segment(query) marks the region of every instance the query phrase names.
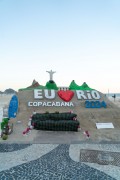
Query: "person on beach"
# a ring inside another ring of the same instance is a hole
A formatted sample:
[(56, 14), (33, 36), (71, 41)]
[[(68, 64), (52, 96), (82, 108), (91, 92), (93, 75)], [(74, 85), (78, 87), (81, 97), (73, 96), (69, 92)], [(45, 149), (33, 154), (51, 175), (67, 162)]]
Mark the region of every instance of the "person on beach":
[(114, 98), (114, 103), (115, 101), (116, 95), (114, 94), (112, 97)]

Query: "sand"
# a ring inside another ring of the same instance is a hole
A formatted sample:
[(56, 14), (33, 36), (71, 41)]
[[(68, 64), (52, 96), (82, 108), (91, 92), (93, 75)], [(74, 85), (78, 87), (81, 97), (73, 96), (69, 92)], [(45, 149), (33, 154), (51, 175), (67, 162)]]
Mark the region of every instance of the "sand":
[[(115, 102), (113, 98), (109, 98), (105, 97), (102, 93), (102, 100), (106, 100), (108, 108), (104, 109), (88, 109), (84, 108), (83, 103), (85, 102), (81, 102), (81, 104), (79, 104), (75, 96), (72, 101), (76, 102), (76, 107), (71, 109), (68, 107), (64, 108), (63, 106), (59, 111), (59, 112), (63, 112), (73, 110), (73, 112), (77, 114), (77, 118), (80, 122), (81, 129), (78, 130), (78, 132), (61, 132), (45, 131), (41, 131), (33, 130), (26, 136), (23, 135), (23, 131), (28, 127), (28, 123), (29, 119), (33, 112), (34, 108), (29, 108), (27, 107), (25, 97), (28, 99), (32, 101), (31, 97), (31, 93), (23, 92), (19, 94), (18, 93), (19, 101), (19, 110), (16, 118), (10, 120), (10, 123), (13, 123), (14, 127), (13, 129), (13, 133), (9, 136), (7, 142), (16, 142), (45, 143), (66, 143), (66, 142), (70, 143), (82, 141), (88, 141), (88, 140), (84, 134), (84, 131), (88, 130), (90, 135), (90, 141), (98, 142), (103, 141), (120, 141), (120, 99), (116, 97)], [(97, 129), (96, 127), (96, 123), (100, 123), (101, 122), (103, 123), (112, 122), (114, 126), (114, 129)], [(36, 112), (44, 112), (48, 110), (50, 111), (48, 112), (53, 112), (58, 111), (58, 107), (51, 107), (53, 108), (46, 107), (46, 109), (42, 108), (40, 108), (36, 109)], [(1, 143), (4, 140), (0, 140)], [(57, 98), (56, 101), (58, 100)]]

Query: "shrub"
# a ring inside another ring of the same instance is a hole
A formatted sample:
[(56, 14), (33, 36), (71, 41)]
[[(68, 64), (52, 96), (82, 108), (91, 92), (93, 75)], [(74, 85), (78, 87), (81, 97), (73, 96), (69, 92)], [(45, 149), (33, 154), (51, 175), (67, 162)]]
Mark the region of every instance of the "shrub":
[(2, 138), (3, 140), (7, 140), (8, 139), (8, 135), (4, 134), (3, 133)]
[(8, 122), (9, 118), (3, 118), (3, 120), (1, 124), (1, 129), (5, 129), (3, 128), (8, 125)]
[(5, 123), (6, 125), (8, 123), (9, 119), (10, 118), (3, 118), (3, 120)]
[(5, 123), (3, 121), (1, 124), (1, 129), (3, 129), (5, 125)]

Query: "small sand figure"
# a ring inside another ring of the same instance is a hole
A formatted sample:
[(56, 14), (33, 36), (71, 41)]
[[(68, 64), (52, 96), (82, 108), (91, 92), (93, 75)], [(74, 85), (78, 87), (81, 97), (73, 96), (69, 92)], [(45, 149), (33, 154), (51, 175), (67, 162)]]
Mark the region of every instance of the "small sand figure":
[(33, 115), (37, 114), (36, 113), (35, 109), (33, 112)]
[(23, 131), (23, 135), (27, 135), (30, 131), (30, 130), (29, 126), (28, 129), (27, 127), (25, 131)]
[(90, 138), (90, 135), (88, 131), (84, 131), (84, 133), (86, 136), (86, 138)]

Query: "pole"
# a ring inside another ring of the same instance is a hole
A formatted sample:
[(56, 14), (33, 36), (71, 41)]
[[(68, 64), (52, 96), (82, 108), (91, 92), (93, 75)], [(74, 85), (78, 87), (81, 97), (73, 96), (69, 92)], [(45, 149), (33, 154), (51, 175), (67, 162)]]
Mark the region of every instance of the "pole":
[(108, 98), (109, 96), (109, 88), (108, 90)]

